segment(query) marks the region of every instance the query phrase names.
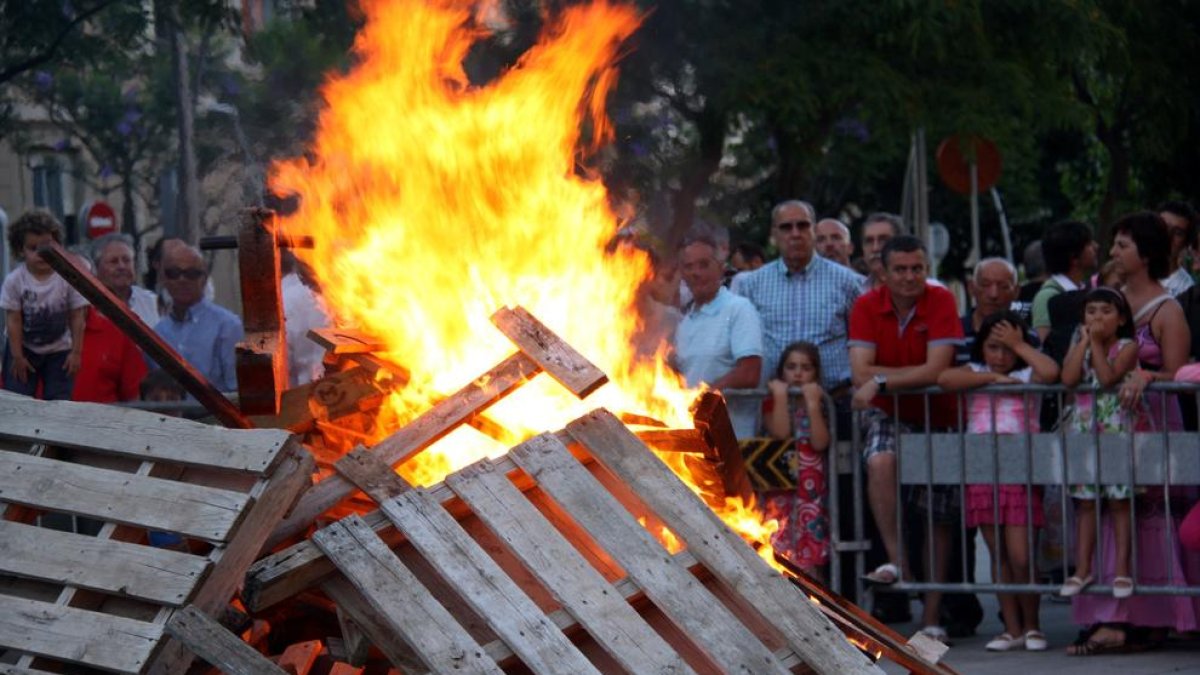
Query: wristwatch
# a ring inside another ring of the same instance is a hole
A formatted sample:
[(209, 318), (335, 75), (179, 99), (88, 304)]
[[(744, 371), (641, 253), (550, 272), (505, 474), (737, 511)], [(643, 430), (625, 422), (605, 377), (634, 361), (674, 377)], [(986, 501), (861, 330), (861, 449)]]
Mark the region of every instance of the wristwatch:
[(879, 392), (885, 392), (887, 387), (887, 376), (883, 374), (875, 374), (872, 379), (877, 384)]

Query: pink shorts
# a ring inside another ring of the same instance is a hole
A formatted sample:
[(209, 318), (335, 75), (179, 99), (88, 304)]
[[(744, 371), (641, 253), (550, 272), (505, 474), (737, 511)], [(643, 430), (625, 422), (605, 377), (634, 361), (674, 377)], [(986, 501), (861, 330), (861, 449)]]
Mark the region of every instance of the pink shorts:
[[(984, 525), (1028, 525), (1028, 511), (1032, 509), (1033, 523), (1034, 527), (1043, 527), (1045, 519), (1042, 500), (1042, 491), (1040, 487), (1033, 487), (1031, 500), (1029, 491), (1024, 485), (1002, 485), (997, 488), (991, 485), (968, 485), (966, 496), (966, 527), (973, 527)], [(999, 509), (995, 508), (993, 501), (994, 494), (999, 496)]]

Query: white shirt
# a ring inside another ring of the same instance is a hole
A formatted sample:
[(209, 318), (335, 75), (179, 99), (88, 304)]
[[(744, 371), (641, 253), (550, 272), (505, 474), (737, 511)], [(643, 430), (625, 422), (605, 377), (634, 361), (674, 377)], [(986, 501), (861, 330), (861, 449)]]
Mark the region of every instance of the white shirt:
[(131, 289), (129, 304), (130, 309), (148, 326), (152, 328), (157, 324), (161, 317), (158, 310), (157, 296), (151, 291), (142, 287), (134, 285)]
[(296, 273), (288, 273), (281, 278), (281, 288), (288, 356), (289, 382), (293, 387), (319, 379), (323, 374), (323, 361), (326, 350), (306, 336), (310, 329), (328, 326), (330, 321), (320, 299), (302, 282)]

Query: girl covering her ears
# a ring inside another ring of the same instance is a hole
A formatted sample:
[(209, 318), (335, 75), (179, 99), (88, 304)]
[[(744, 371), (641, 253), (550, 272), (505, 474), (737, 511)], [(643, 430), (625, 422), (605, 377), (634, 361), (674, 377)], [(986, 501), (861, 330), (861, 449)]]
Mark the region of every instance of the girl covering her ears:
[[(765, 495), (765, 518), (778, 520), (781, 526), (772, 537), (772, 547), (811, 576), (824, 579), (823, 570), (829, 560), (829, 520), (825, 500), (827, 493), (825, 454), (832, 440), (824, 409), (825, 393), (821, 387), (820, 356), (817, 346), (806, 341), (789, 344), (783, 351), (774, 378), (767, 383), (770, 392), (765, 419), (766, 428), (771, 436), (778, 439), (794, 439), (796, 490), (791, 492), (779, 491)], [(789, 405), (789, 388), (799, 388), (802, 395), (796, 406)]]
[[(1029, 584), (1035, 581), (1032, 577), (1028, 527), (1044, 527), (1044, 514), (1040, 488), (1027, 489), (1025, 485), (1000, 485), (981, 484), (966, 486), (966, 527), (978, 527), (996, 564), (998, 580), (1003, 583)], [(965, 389), (993, 384), (1051, 383), (1058, 379), (1059, 369), (1055, 360), (1034, 348), (1027, 337), (1029, 329), (1019, 315), (1011, 311), (1000, 311), (983, 320), (972, 348), (971, 361), (963, 366), (945, 371), (939, 376), (938, 385), (947, 390)], [(968, 432), (974, 434), (1023, 434), (1038, 432), (1038, 397), (1019, 393), (976, 393), (967, 396)], [(1002, 592), (999, 596), (1005, 631), (985, 645), (989, 651), (1006, 651), (1023, 648), (1032, 651), (1045, 650), (1048, 645), (1039, 623), (1039, 596), (1035, 593), (1011, 594)]]

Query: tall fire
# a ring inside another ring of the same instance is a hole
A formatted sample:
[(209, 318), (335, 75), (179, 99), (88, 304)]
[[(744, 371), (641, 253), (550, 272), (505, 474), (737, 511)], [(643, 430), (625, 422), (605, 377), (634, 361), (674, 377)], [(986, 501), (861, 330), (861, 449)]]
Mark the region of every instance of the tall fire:
[[(487, 411), (513, 437), (495, 440), (464, 426), (399, 468), (403, 476), (426, 485), (485, 456), (494, 456), (539, 431), (558, 427), (597, 406), (654, 418), (672, 427), (692, 426), (688, 408), (696, 395), (658, 358), (638, 358), (631, 344), (639, 323), (634, 301), (650, 267), (644, 252), (608, 246), (622, 224), (614, 214), (602, 182), (586, 173), (588, 158), (611, 134), (604, 112), (622, 42), (636, 30), (641, 18), (633, 8), (601, 1), (569, 8), (550, 21), (540, 41), (503, 75), (482, 87), (469, 84), (462, 61), (486, 32), (472, 2), (449, 0), (377, 0), (362, 3), (368, 21), (356, 40), (357, 67), (325, 85), (326, 106), (310, 156), (274, 165), (270, 185), (278, 193), (299, 195), (299, 210), (281, 223), (286, 235), (311, 235), (316, 246), (305, 255), (321, 282), (325, 298), (340, 322), (376, 336), (388, 345), (388, 357), (411, 371), (411, 381), (391, 397), (374, 434), (385, 436), (510, 353), (512, 345), (489, 324), (488, 317), (505, 304), (524, 306), (609, 375), (611, 381), (582, 403), (547, 378), (538, 378)], [(768, 535), (774, 528), (740, 500), (728, 499), (723, 518), (769, 558)], [(675, 454), (660, 454), (689, 485), (688, 470)]]

